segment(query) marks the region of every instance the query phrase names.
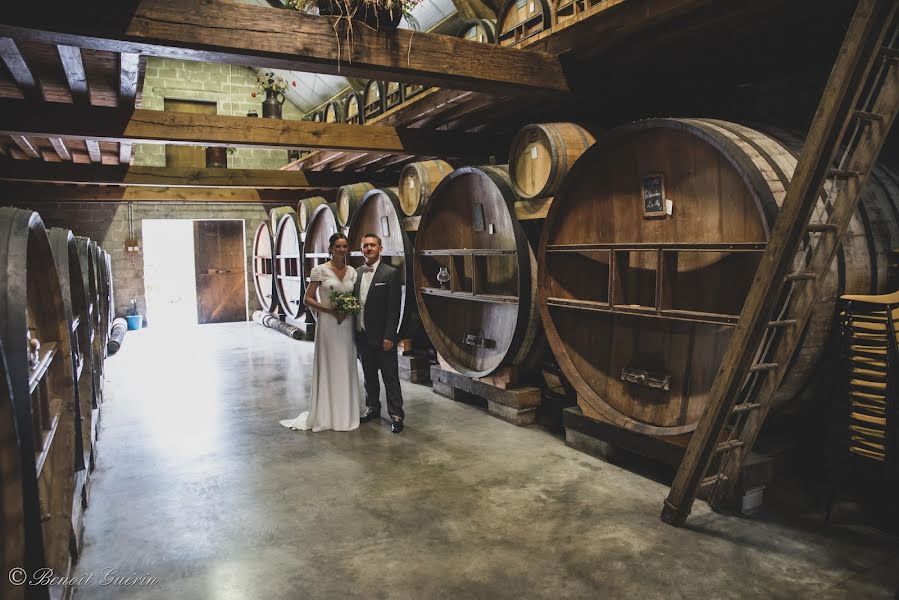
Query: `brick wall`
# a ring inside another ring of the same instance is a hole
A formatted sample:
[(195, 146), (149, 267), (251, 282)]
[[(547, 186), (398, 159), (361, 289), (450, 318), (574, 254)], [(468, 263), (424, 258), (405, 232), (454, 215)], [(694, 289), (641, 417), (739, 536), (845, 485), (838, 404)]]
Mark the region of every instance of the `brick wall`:
[[(63, 203), (34, 201), (19, 206), (39, 212), (47, 227), (62, 227), (70, 229), (77, 235), (89, 237), (99, 243), (111, 255), (116, 312), (118, 316), (130, 313), (131, 299), (136, 299), (140, 314), (146, 314), (143, 253), (129, 254), (125, 252), (124, 243), (129, 236), (127, 203), (69, 202)], [(244, 221), (246, 234), (248, 305), (251, 312), (260, 308), (254, 289), (251, 267), (253, 235), (260, 222), (267, 217), (268, 206), (261, 204), (239, 203), (230, 204), (200, 203), (147, 203), (132, 203), (133, 226), (136, 239), (142, 240), (142, 219), (238, 219)]]
[[(146, 72), (142, 94), (142, 108), (152, 110), (163, 110), (165, 99), (206, 101), (216, 103), (218, 115), (245, 116), (251, 109), (262, 115), (262, 95), (252, 98), (250, 93), (256, 90), (256, 72), (245, 67), (150, 57), (147, 61)], [(229, 167), (240, 168), (276, 169), (287, 164), (287, 150), (239, 149), (228, 157)], [(144, 166), (165, 166), (165, 147), (158, 144), (137, 144), (132, 164)], [(303, 113), (289, 101), (282, 106), (283, 119), (302, 119)]]

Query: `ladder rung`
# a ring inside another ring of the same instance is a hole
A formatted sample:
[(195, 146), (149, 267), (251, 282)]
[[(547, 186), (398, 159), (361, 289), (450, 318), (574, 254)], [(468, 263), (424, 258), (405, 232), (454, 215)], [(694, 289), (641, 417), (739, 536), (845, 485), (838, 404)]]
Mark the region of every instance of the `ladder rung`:
[(880, 50), (880, 54), (888, 58), (895, 59), (899, 59), (899, 49), (890, 48), (890, 47), (883, 46)]
[(731, 412), (737, 414), (759, 409), (762, 405), (758, 403), (744, 403), (733, 406)]
[(814, 223), (807, 226), (807, 230), (811, 232), (823, 232), (836, 231), (838, 227), (833, 223)]
[(848, 179), (860, 177), (861, 173), (857, 171), (846, 170), (842, 169), (832, 169), (828, 170), (828, 177)]
[(795, 326), (797, 323), (797, 319), (787, 319), (785, 320), (780, 320), (770, 321), (767, 325), (768, 328), (787, 327)]
[(852, 115), (856, 118), (862, 120), (882, 122), (883, 120), (883, 115), (876, 113), (869, 112), (865, 111), (853, 110)]
[(703, 488), (708, 487), (720, 481), (722, 482), (727, 481), (727, 477), (721, 474), (717, 474), (704, 478), (700, 483), (700, 487)]
[(730, 440), (720, 444), (716, 447), (714, 452), (717, 454), (723, 452), (724, 452), (743, 447), (744, 443), (740, 440)]
[(785, 281), (811, 280), (816, 279), (817, 275), (812, 272), (798, 272), (789, 274), (785, 277)]
[(750, 373), (765, 371), (771, 371), (776, 369), (779, 365), (776, 363), (759, 363), (749, 368)]

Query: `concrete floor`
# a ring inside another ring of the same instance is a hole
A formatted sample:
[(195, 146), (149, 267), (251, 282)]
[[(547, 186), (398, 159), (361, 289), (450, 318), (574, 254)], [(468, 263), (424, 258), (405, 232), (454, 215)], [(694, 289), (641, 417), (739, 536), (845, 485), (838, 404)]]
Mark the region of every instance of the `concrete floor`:
[[(383, 423), (370, 423), (351, 433), (288, 431), (277, 423), (303, 410), (313, 347), (254, 324), (203, 325), (174, 335), (152, 330), (129, 333), (119, 354), (110, 359), (97, 467), (85, 523), (85, 548), (74, 575), (92, 574), (91, 583), (77, 586), (75, 598), (236, 599), (359, 598), (892, 598), (899, 579), (896, 541), (864, 529), (823, 525), (817, 517), (793, 525), (716, 515), (699, 502), (685, 529), (662, 525), (658, 517), (667, 487), (573, 450), (540, 428), (516, 428), (475, 408), (434, 395), (429, 388), (403, 383), (407, 411), (407, 431), (395, 436)], [(113, 568), (119, 576), (153, 576), (154, 584), (102, 585)]]

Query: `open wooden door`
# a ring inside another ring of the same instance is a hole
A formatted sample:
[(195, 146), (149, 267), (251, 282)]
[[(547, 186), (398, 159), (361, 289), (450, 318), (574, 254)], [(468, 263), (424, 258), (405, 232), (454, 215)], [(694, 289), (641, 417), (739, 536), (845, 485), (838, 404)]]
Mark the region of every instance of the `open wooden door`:
[(198, 324), (241, 321), (247, 320), (247, 302), (245, 264), (244, 222), (240, 220), (196, 220), (194, 224), (194, 240), (197, 298)]

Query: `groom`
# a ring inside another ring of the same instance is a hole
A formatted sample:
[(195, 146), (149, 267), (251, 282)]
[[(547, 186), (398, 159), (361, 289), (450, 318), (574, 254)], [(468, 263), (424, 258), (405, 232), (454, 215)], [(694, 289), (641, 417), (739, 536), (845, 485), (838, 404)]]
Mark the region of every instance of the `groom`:
[(396, 434), (403, 430), (403, 403), (398, 374), (398, 360), (395, 348), (398, 337), (397, 333), (401, 304), (401, 285), (399, 271), (390, 265), (381, 262), (382, 243), (379, 236), (367, 232), (362, 238), (362, 252), (366, 264), (358, 268), (354, 293), (362, 307), (355, 320), (357, 348), (363, 369), (366, 394), (366, 409), (360, 417), (360, 422), (367, 422), (380, 416), (380, 390), (378, 378), (379, 370), (384, 381), (386, 391), (388, 412), (391, 418), (391, 431)]

